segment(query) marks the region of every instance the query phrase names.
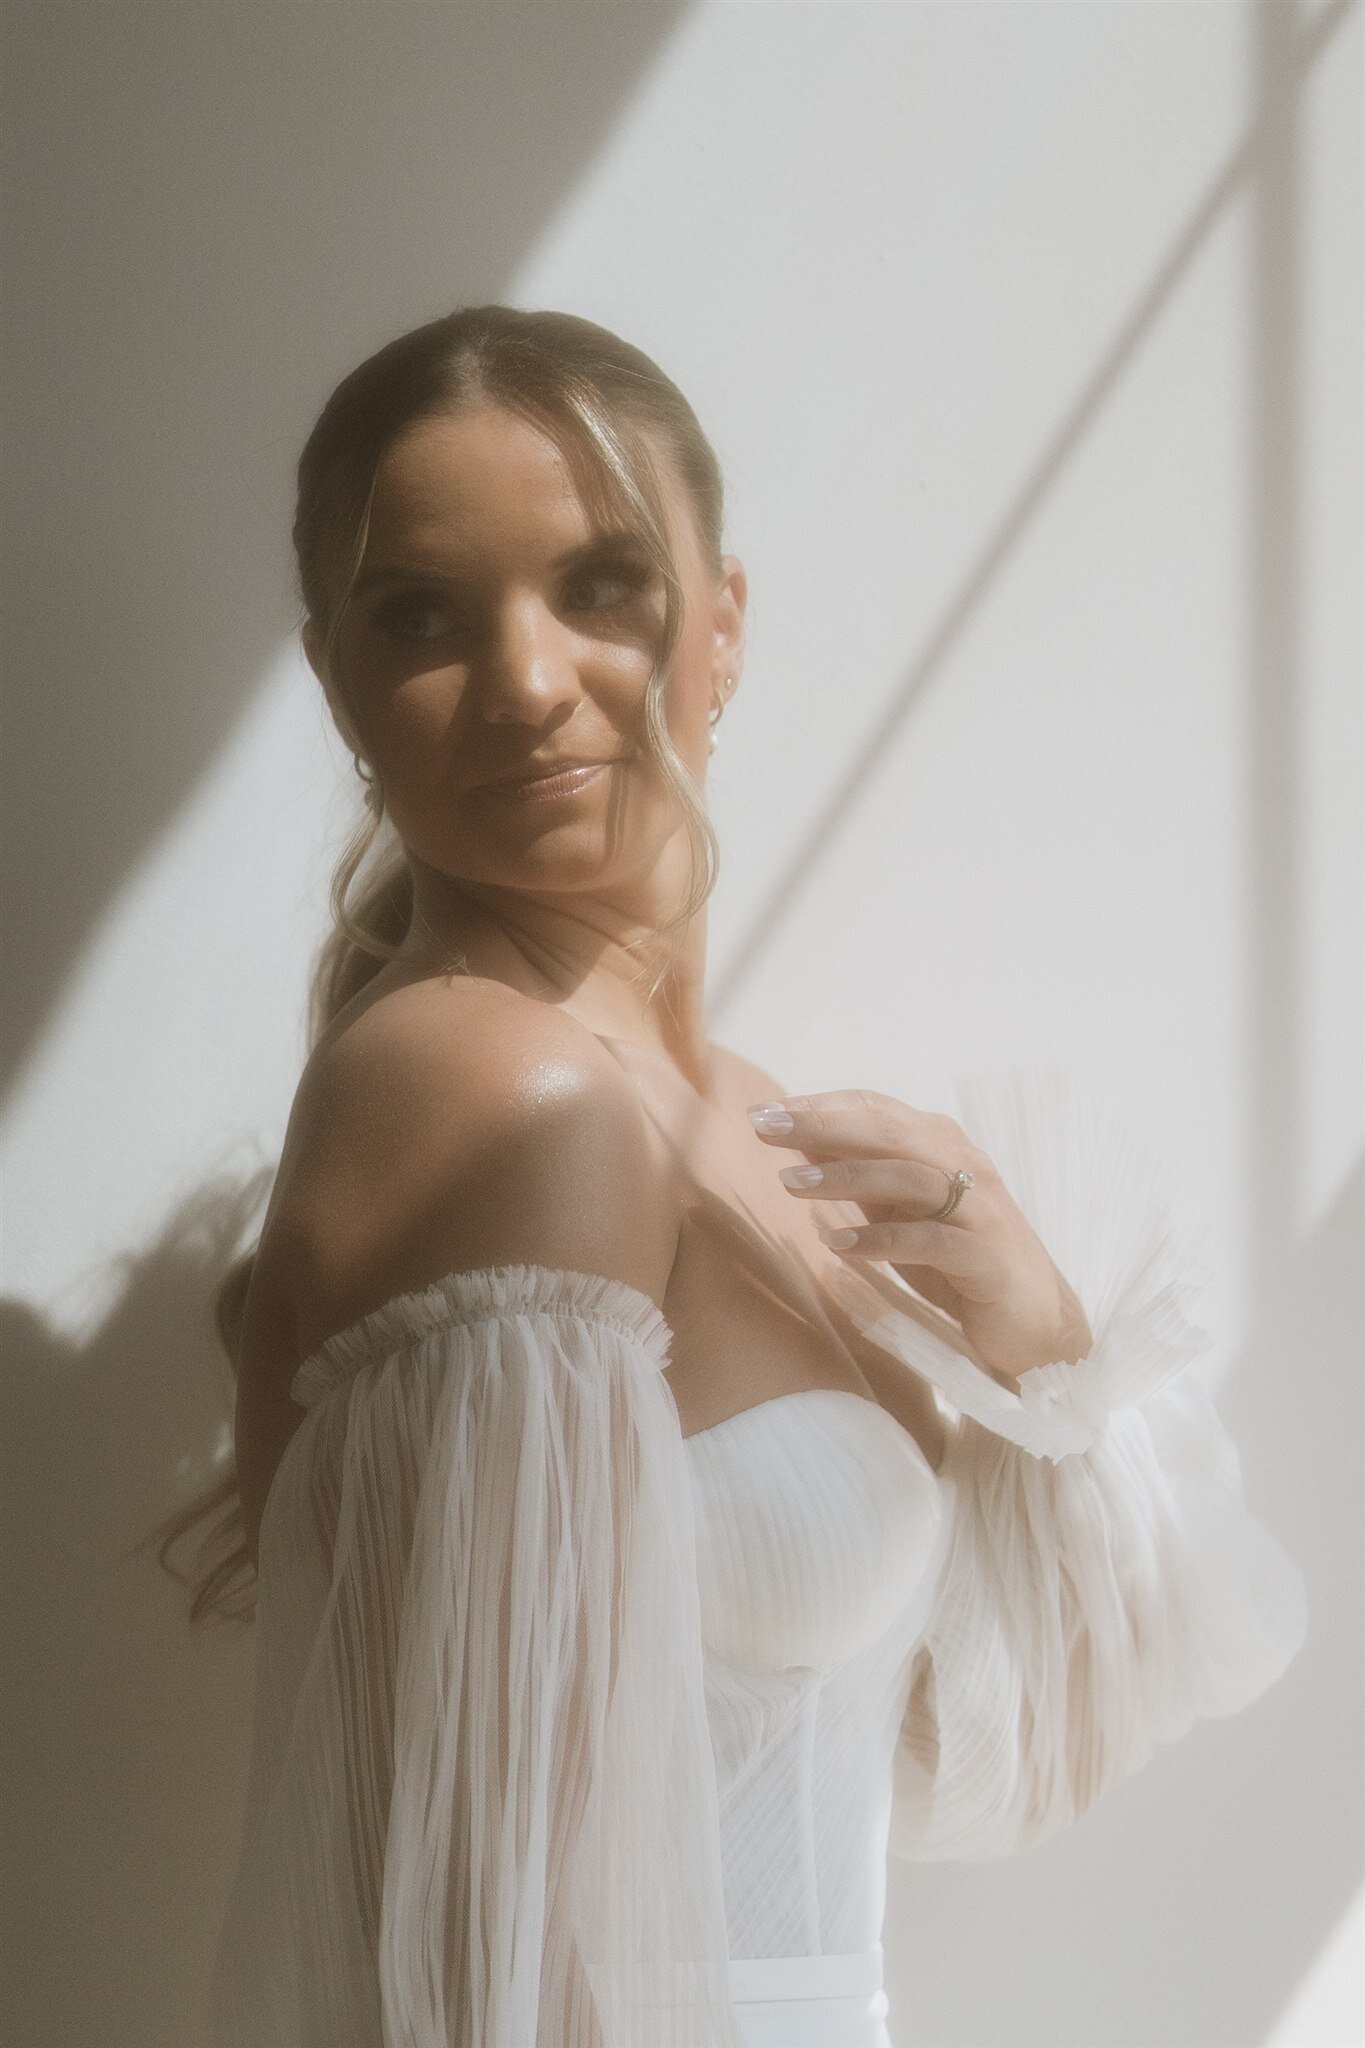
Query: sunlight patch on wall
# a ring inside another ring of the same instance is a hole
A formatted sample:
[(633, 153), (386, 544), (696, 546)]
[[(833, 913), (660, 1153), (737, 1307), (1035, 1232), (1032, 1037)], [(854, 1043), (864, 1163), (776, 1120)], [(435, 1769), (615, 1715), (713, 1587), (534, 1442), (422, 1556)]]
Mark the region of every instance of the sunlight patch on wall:
[(1361, 1890), (1349, 1905), (1266, 2042), (1265, 2048), (1342, 2048), (1346, 2042), (1365, 2040), (1365, 1889)]
[(65, 995), (26, 1071), (17, 1078), (0, 1131), (0, 1173), (9, 1192), (3, 1247), (5, 1291), (34, 1303), (75, 1339), (99, 1324), (120, 1281), (110, 1262), (150, 1238), (174, 1201), (217, 1172), (242, 1172), (276, 1157), (303, 1054), (302, 1021), (309, 963), (327, 924), (327, 889), (336, 855), (359, 813), (350, 758), (330, 725), (318, 686), (293, 642), (280, 650), (239, 728), (139, 871), (131, 877), (70, 976)]

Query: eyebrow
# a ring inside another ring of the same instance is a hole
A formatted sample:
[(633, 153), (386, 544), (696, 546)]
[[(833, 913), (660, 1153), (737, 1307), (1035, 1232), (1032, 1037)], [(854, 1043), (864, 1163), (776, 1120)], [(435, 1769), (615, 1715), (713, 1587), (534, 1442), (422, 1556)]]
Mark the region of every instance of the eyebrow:
[[(556, 571), (587, 564), (628, 552), (643, 556), (646, 552), (638, 536), (629, 529), (616, 529), (600, 533), (557, 556), (551, 566)], [(452, 580), (448, 569), (439, 564), (415, 562), (378, 564), (363, 571), (357, 579), (353, 594), (357, 596), (377, 585), (395, 582), (446, 582)]]

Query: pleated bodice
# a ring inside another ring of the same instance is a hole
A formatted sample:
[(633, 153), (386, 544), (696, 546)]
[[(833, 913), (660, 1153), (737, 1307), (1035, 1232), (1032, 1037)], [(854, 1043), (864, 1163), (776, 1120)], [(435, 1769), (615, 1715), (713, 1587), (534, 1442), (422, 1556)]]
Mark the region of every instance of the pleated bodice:
[(943, 1499), (936, 1476), (916, 1441), (877, 1403), (854, 1392), (819, 1388), (772, 1398), (686, 1440), (694, 1501), (706, 1709), (716, 1764), (727, 1915), (733, 1957), (775, 1957), (864, 1950), (881, 1936), (892, 1758), (905, 1699), (907, 1669), (931, 1599), (944, 1526)]

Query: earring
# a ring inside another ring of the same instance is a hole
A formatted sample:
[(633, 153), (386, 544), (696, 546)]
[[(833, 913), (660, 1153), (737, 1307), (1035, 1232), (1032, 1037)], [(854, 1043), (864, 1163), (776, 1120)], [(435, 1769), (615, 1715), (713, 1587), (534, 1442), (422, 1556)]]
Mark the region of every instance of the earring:
[(353, 759), (358, 777), (364, 786), (364, 802), (367, 808), (377, 815), (382, 808), (383, 798), (379, 780), (370, 767), (353, 750)]
[(724, 710), (725, 698), (733, 684), (733, 677), (726, 677), (724, 692), (717, 694), (713, 693), (713, 708), (709, 721), (710, 726), (709, 751), (713, 754), (718, 743), (718, 735), (715, 729)]

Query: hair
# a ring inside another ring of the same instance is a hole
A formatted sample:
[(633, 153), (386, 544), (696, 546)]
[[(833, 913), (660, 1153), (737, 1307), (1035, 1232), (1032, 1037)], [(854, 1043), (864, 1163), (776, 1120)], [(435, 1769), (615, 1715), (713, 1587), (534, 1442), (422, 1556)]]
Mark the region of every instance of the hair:
[[(300, 453), (292, 534), (301, 617), (324, 651), (321, 677), (330, 712), (366, 787), (366, 815), (342, 853), (330, 886), (331, 926), (312, 963), (306, 1031), (309, 1052), (350, 1002), (402, 947), (413, 912), (413, 883), (403, 844), (385, 825), (384, 793), (366, 758), (335, 659), (339, 635), (365, 555), (376, 483), (383, 456), (414, 425), (490, 402), (525, 418), (555, 439), (591, 516), (617, 518), (633, 532), (662, 580), (665, 596), (663, 633), (644, 699), (646, 750), (679, 802), (688, 838), (691, 876), (683, 907), (640, 946), (684, 928), (712, 893), (720, 865), (715, 832), (690, 772), (676, 752), (665, 722), (662, 698), (683, 622), (683, 591), (669, 539), (662, 480), (649, 439), (661, 446), (686, 491), (703, 560), (720, 576), (725, 495), (718, 460), (684, 394), (646, 354), (599, 325), (565, 312), (524, 310), (496, 304), (459, 309), (395, 337), (346, 375), (328, 398)], [(228, 1450), (217, 1477), (142, 1540), (189, 1595), (188, 1623), (247, 1626), (255, 1614), (255, 1571), (247, 1548), (235, 1460)], [(213, 1301), (215, 1326), (235, 1377), (256, 1245), (232, 1259), (219, 1279)], [(647, 1000), (651, 1000), (676, 956), (676, 946), (655, 973)], [(199, 1538), (187, 1568), (175, 1556), (198, 1529)], [(465, 962), (456, 955), (445, 966), (461, 972)]]

